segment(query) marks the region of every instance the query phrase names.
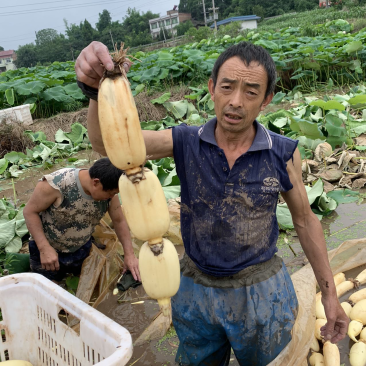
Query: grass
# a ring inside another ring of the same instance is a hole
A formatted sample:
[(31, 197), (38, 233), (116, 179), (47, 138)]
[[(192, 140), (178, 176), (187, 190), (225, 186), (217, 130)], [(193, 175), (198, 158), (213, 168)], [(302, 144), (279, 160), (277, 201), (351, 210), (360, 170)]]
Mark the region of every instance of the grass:
[(287, 14), (274, 18), (262, 21), (258, 26), (259, 30), (269, 31), (289, 27), (303, 27), (305, 30), (314, 25), (325, 23), (328, 21), (339, 19), (344, 19), (350, 21), (355, 24), (359, 30), (365, 27), (366, 20), (364, 19), (366, 14), (366, 7), (355, 6), (351, 8), (342, 10), (333, 8), (325, 9), (318, 9), (292, 14)]

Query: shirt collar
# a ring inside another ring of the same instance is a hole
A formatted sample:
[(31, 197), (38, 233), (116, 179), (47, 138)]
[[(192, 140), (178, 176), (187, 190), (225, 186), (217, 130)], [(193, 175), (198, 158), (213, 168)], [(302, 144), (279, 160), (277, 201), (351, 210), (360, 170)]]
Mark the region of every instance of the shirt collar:
[[(256, 129), (256, 134), (252, 144), (248, 151), (258, 151), (272, 148), (272, 140), (270, 135), (267, 129), (255, 120), (254, 125)], [(198, 136), (199, 134), (200, 139), (206, 142), (218, 146), (215, 137), (215, 131), (217, 120), (217, 118), (215, 117), (202, 126), (198, 131)]]

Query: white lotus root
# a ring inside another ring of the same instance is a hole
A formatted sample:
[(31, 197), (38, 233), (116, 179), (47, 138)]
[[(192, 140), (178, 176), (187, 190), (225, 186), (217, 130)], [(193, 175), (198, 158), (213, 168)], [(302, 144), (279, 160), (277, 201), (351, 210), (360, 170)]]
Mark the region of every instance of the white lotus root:
[(316, 161), (320, 162), (324, 160), (325, 158), (330, 156), (333, 152), (332, 148), (330, 144), (326, 142), (322, 143), (320, 143), (316, 148), (314, 153), (314, 157)]

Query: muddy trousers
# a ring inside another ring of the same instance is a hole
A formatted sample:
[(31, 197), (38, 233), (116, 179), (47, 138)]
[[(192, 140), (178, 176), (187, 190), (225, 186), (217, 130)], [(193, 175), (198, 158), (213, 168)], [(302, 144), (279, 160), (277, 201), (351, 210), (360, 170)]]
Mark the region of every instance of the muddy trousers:
[[(264, 366), (271, 362), (284, 349), (291, 339), (291, 333), (297, 314), (298, 303), (291, 279), (285, 266), (281, 260), (276, 259), (276, 263), (269, 269), (265, 268), (261, 271), (261, 265), (256, 265), (254, 273), (250, 273), (244, 280), (245, 286), (240, 286), (244, 279), (226, 278), (219, 278), (215, 279), (211, 276), (183, 271), (179, 291), (172, 299), (173, 323), (180, 341), (176, 361), (180, 366), (224, 366), (229, 365), (232, 348), (238, 361), (241, 366)], [(270, 277), (259, 282), (257, 281), (266, 277), (266, 273), (271, 273)], [(249, 281), (254, 284), (245, 283)], [(183, 272), (188, 272), (187, 276)]]
[(59, 271), (51, 271), (43, 269), (41, 264), (40, 253), (35, 241), (29, 241), (30, 263), (30, 267), (32, 272), (40, 274), (51, 280), (56, 281), (60, 281), (68, 274), (73, 274), (77, 276), (80, 274), (83, 262), (88, 256), (90, 252), (92, 245), (92, 238), (87, 243), (73, 253), (65, 253), (57, 251), (60, 268)]

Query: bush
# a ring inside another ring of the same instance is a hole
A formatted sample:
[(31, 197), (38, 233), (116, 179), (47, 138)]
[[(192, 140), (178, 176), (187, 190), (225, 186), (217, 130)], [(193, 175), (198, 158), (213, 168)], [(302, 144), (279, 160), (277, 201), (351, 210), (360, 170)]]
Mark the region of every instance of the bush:
[(264, 10), (263, 6), (259, 5), (254, 5), (252, 9), (253, 14), (258, 15), (256, 16), (261, 17), (261, 18), (260, 22), (261, 21), (264, 19), (265, 15), (265, 8)]
[(237, 21), (226, 25), (222, 26), (219, 27), (217, 34), (218, 37), (222, 37), (226, 35), (229, 35), (234, 38), (240, 34), (241, 30), (241, 23)]
[(366, 27), (366, 19), (357, 19), (354, 23), (353, 33), (354, 32), (358, 32), (362, 29)]
[(181, 36), (186, 34), (190, 28), (194, 28), (194, 27), (193, 23), (189, 20), (186, 21), (182, 23), (179, 23), (177, 27), (175, 28), (177, 32), (177, 36)]
[(198, 29), (194, 28), (190, 28), (186, 34), (188, 36), (195, 42), (198, 42), (202, 40), (202, 39), (206, 39), (211, 37), (214, 35), (212, 29), (208, 27), (199, 27)]

